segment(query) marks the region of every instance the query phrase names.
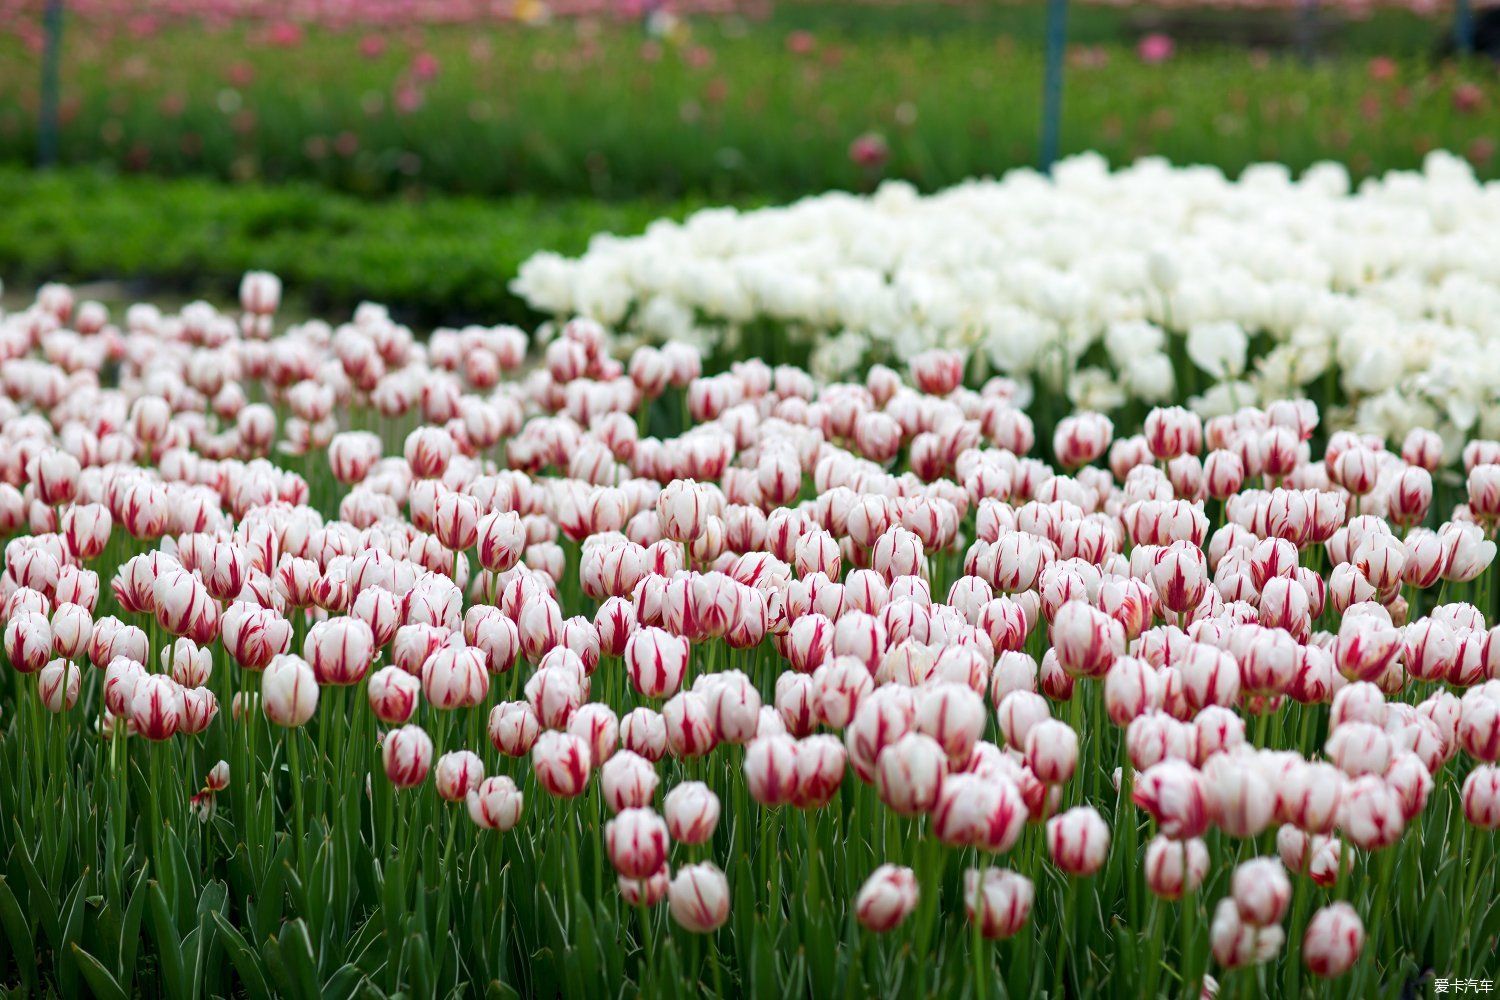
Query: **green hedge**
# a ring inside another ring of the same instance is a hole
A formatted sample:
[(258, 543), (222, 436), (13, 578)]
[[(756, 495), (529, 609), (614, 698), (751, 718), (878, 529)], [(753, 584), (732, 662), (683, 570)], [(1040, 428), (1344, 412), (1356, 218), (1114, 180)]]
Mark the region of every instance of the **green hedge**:
[(308, 186), (224, 185), (209, 181), (114, 177), (82, 169), (40, 173), (0, 168), (0, 275), (12, 288), (49, 280), (117, 279), (146, 283), (151, 291), (174, 289), (189, 295), (232, 295), (246, 269), (267, 269), (279, 274), (302, 308), (338, 312), (367, 299), (384, 302), (412, 321), (427, 324), (465, 322), (529, 322), (537, 318), (505, 288), (522, 261), (540, 249), (579, 253), (596, 231), (637, 232), (658, 215), (683, 215), (691, 205), (659, 201), (608, 203), (586, 200), (428, 198), (420, 200), (368, 201)]

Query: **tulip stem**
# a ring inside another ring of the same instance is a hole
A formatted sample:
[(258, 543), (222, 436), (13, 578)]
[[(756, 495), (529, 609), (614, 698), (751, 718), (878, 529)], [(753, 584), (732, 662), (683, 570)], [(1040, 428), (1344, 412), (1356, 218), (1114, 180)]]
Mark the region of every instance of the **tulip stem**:
[(652, 985), (655, 980), (655, 950), (650, 919), (651, 914), (646, 897), (649, 880), (642, 880), (639, 886), (637, 906), (644, 951), (644, 966), (642, 970), (640, 986), (640, 993), (643, 997), (652, 995)]
[(299, 746), (301, 734), (300, 728), (291, 728), (286, 733), (286, 742), (292, 789), (292, 808), (296, 841), (296, 854), (298, 861), (299, 872), (305, 877), (306, 869), (302, 771)]

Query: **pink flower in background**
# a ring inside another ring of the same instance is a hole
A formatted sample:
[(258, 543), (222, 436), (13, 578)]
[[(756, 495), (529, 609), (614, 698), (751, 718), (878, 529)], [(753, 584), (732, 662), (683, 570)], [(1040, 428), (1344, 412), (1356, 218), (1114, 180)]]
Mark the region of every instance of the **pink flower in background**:
[(383, 55), (387, 49), (387, 42), (383, 37), (377, 34), (367, 34), (360, 40), (359, 49), (361, 55), (370, 59), (374, 59)]
[(1153, 65), (1162, 63), (1168, 60), (1173, 56), (1175, 49), (1175, 44), (1170, 36), (1160, 33), (1153, 33), (1145, 36), (1141, 39), (1137, 47), (1137, 53), (1142, 62)]
[(787, 51), (795, 55), (806, 55), (812, 52), (816, 46), (816, 38), (812, 33), (805, 30), (797, 30), (789, 33), (786, 40)]
[(1455, 109), (1462, 113), (1468, 114), (1479, 110), (1484, 100), (1484, 93), (1479, 85), (1471, 82), (1465, 82), (1455, 88), (1453, 94), (1453, 104)]
[(1371, 78), (1378, 81), (1387, 81), (1393, 79), (1397, 72), (1397, 66), (1394, 60), (1387, 56), (1376, 56), (1369, 61), (1368, 71)]
[(271, 24), (268, 34), (268, 40), (271, 45), (279, 47), (294, 48), (300, 46), (304, 39), (304, 32), (301, 26), (291, 22), (282, 21)]
[(889, 159), (889, 149), (886, 139), (878, 132), (867, 132), (853, 139), (849, 147), (849, 159), (856, 165), (867, 170), (878, 170)]
[(429, 81), (438, 75), (440, 68), (439, 62), (435, 56), (428, 52), (420, 52), (412, 59), (411, 72), (414, 78), (420, 81)]

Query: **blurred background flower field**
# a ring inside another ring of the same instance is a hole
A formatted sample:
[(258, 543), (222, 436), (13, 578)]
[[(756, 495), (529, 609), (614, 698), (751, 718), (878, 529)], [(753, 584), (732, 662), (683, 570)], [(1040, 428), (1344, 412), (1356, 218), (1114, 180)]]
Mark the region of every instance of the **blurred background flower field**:
[[(520, 261), (541, 248), (576, 254), (596, 231), (637, 232), (650, 220), (710, 203), (765, 204), (832, 188), (866, 190), (895, 177), (929, 191), (1038, 161), (1046, 5), (1039, 3), (688, 2), (672, 5), (405, 0), (375, 4), (181, 0), (171, 4), (86, 0), (63, 4), (56, 156), (63, 169), (40, 177), (27, 169), (38, 157), (46, 0), (8, 0), (0, 5), (0, 266), (12, 282), (128, 276), (188, 294), (223, 295), (249, 266), (273, 266), (318, 309), (380, 298), (414, 321), (529, 318), (505, 287)], [(1277, 160), (1295, 171), (1325, 158), (1346, 162), (1355, 178), (1418, 165), (1432, 148), (1464, 154), (1482, 179), (1500, 174), (1500, 79), (1488, 59), (1448, 59), (1451, 12), (1408, 5), (1251, 3), (1161, 6), (1074, 4), (1068, 27), (1060, 152), (1098, 151), (1118, 166), (1149, 154), (1236, 171), (1255, 161)]]

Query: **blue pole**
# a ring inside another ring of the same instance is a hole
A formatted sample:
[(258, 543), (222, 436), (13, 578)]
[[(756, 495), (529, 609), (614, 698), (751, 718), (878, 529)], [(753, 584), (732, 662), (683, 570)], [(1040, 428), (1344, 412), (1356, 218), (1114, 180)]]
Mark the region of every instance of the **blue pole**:
[(58, 152), (59, 114), (59, 77), (63, 22), (63, 0), (47, 0), (44, 16), (44, 46), (40, 92), (38, 147), (39, 166), (46, 167), (56, 164)]
[(1474, 50), (1473, 27), (1473, 20), (1471, 0), (1456, 0), (1455, 11), (1454, 36), (1455, 45), (1458, 52), (1465, 55), (1471, 54)]
[(1046, 27), (1045, 73), (1044, 78), (1040, 162), (1040, 170), (1049, 173), (1058, 156), (1060, 139), (1060, 120), (1062, 108), (1064, 60), (1066, 40), (1067, 0), (1048, 0)]

